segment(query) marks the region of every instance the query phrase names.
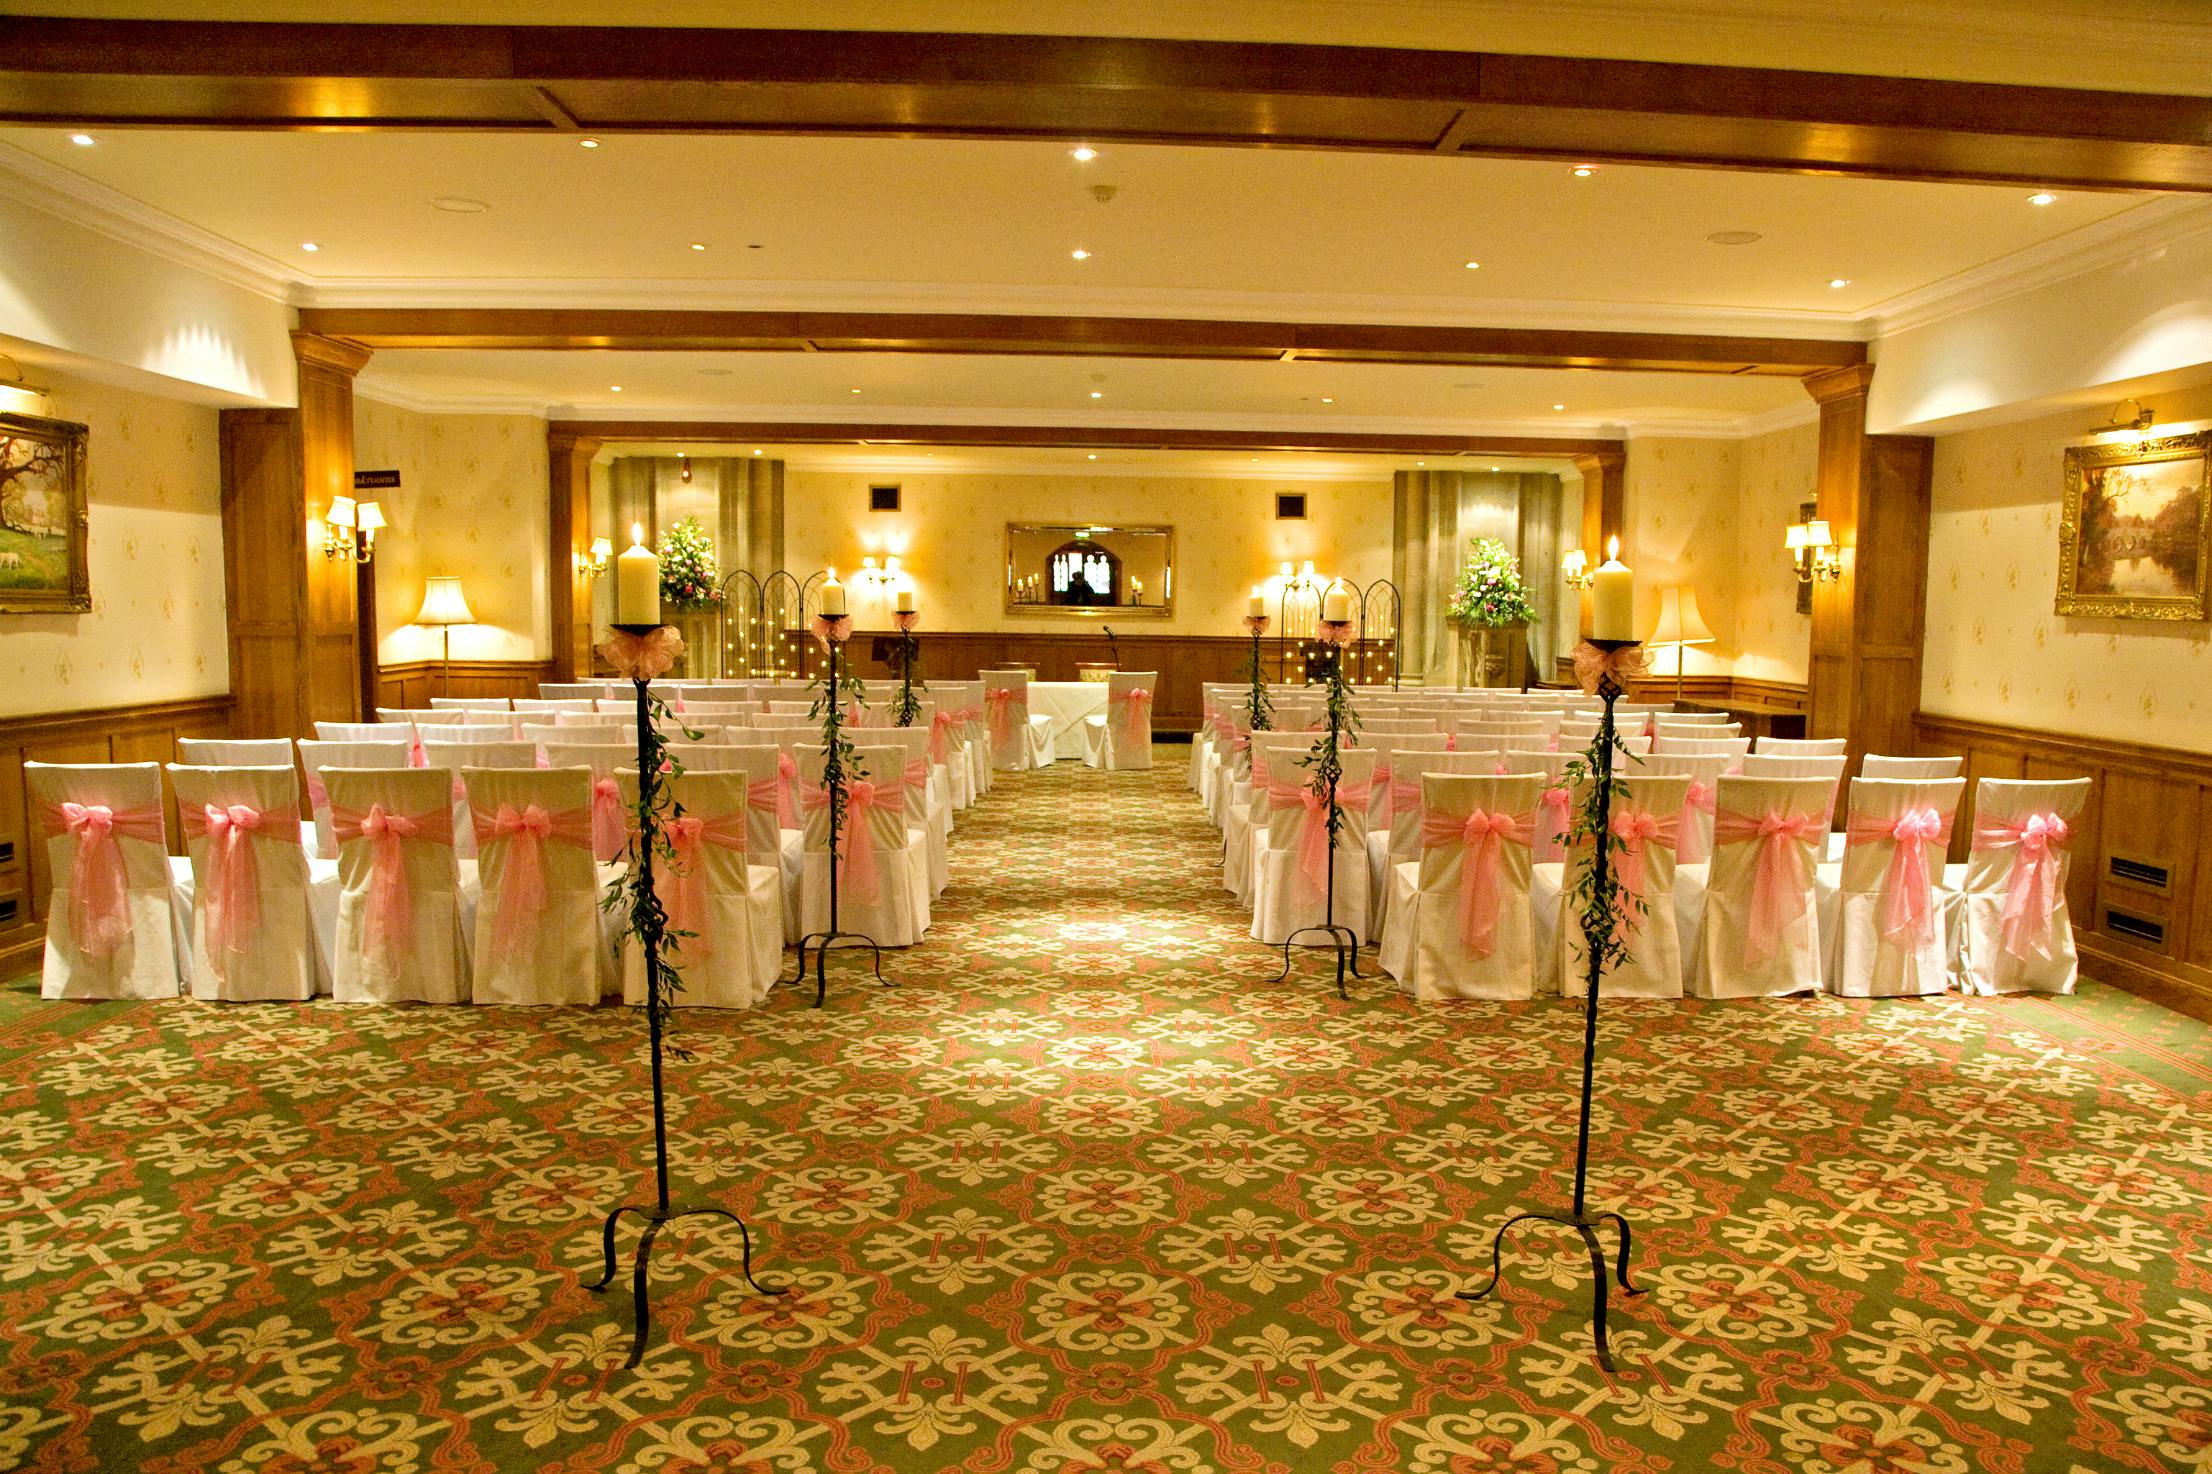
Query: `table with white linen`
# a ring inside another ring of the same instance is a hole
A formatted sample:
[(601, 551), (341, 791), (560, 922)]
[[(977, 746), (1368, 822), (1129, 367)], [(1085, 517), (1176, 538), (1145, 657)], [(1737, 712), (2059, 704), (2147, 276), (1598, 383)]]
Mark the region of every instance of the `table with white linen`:
[(1055, 761), (1081, 759), (1084, 751), (1083, 724), (1089, 716), (1101, 714), (1106, 710), (1108, 687), (1104, 682), (1032, 681), (1028, 685), (1030, 715), (1049, 717)]

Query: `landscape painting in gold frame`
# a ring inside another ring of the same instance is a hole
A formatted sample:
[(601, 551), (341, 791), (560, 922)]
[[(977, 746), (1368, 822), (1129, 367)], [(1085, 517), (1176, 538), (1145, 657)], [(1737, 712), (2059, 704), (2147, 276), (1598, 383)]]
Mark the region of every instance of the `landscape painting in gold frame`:
[(0, 613), (86, 612), (91, 608), (87, 550), (88, 511), (85, 481), (87, 427), (77, 423), (12, 413), (0, 413)]
[(2212, 569), (2212, 431), (2186, 435), (2073, 447), (2067, 450), (2056, 612), (2061, 615), (2148, 620), (2205, 621), (2208, 617), (2207, 578)]

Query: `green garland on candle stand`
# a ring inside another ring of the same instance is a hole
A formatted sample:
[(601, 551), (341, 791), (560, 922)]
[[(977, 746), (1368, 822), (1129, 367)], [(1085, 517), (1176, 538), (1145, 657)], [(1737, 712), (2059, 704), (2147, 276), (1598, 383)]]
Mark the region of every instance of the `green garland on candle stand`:
[[(646, 883), (640, 852), (650, 854), (655, 864), (672, 874), (677, 858), (667, 834), (669, 822), (683, 814), (670, 781), (684, 771), (661, 728), (666, 721), (692, 741), (702, 740), (704, 735), (679, 720), (664, 700), (647, 687), (648, 722), (641, 734), (640, 758), (648, 767), (641, 770), (636, 820), (626, 845), (622, 877), (601, 899), (601, 909), (627, 919), (611, 943), (619, 966), (622, 937), (656, 937), (659, 943), (647, 951), (647, 1007), (655, 1028), (665, 1037), (673, 1018), (675, 995), (683, 990), (679, 966), (669, 955), (680, 954), (682, 941), (695, 933), (668, 927), (666, 910), (656, 888)], [(666, 1042), (667, 1052), (681, 1061), (692, 1056), (677, 1043)], [(648, 769), (658, 776), (648, 785), (643, 776)]]
[(1323, 729), (1312, 748), (1299, 761), (1299, 766), (1310, 769), (1312, 776), (1307, 788), (1323, 803), (1333, 865), (1342, 823), (1340, 806), (1331, 800), (1342, 773), (1342, 746), (1348, 742), (1355, 743), (1361, 726), (1350, 700), (1350, 686), (1346, 679), (1342, 645), (1330, 645), (1336, 656), (1328, 665)]
[(911, 728), (921, 713), (921, 699), (914, 694), (918, 686), (926, 692), (926, 684), (917, 682), (915, 674), (918, 663), (919, 639), (910, 629), (900, 631), (899, 662), (902, 689), (894, 699), (892, 708), (895, 725), (901, 728)]
[(1267, 690), (1262, 667), (1261, 644), (1262, 632), (1255, 621), (1251, 633), (1251, 644), (1247, 673), (1249, 684), (1247, 701), (1248, 713), (1248, 730), (1256, 732), (1272, 730), (1273, 708), (1271, 698)]
[(1564, 767), (1564, 781), (1583, 795), (1565, 837), (1571, 851), (1586, 843), (1606, 843), (1612, 856), (1603, 889), (1598, 888), (1595, 864), (1581, 864), (1567, 900), (1582, 918), (1585, 946), (1584, 967), (1593, 953), (1597, 957), (1601, 977), (1633, 960), (1625, 938), (1648, 914), (1647, 899), (1620, 886), (1618, 857), (1627, 843), (1605, 823), (1601, 832), (1601, 794), (1610, 813), (1618, 813), (1628, 797), (1628, 787), (1617, 773), (1610, 758), (1615, 750), (1641, 766), (1641, 759), (1629, 751), (1615, 728), (1610, 734), (1610, 752), (1606, 725), (1602, 723), (1587, 749)]

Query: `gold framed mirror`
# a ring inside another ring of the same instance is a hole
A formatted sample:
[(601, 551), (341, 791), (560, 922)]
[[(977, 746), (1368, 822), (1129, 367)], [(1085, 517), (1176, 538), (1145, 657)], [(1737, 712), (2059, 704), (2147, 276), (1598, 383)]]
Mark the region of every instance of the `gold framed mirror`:
[(1008, 523), (1006, 527), (1004, 610), (1011, 615), (1100, 619), (1172, 616), (1174, 594), (1174, 531), (1171, 526), (1114, 524)]

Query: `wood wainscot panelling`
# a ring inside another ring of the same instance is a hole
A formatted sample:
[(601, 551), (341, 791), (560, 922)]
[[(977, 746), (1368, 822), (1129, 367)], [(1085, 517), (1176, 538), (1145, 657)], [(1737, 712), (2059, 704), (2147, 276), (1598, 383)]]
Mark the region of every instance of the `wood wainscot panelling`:
[(384, 665), (379, 668), (377, 706), (388, 708), (428, 708), (436, 695), (463, 698), (537, 698), (541, 682), (557, 679), (554, 660), (540, 661), (419, 661)]
[(2212, 826), (2212, 755), (2133, 743), (2086, 738), (1921, 713), (1914, 726), (1920, 753), (1964, 756), (1969, 791), (1954, 828), (1951, 859), (1964, 860), (1971, 840), (1973, 784), (1981, 778), (2068, 779), (2089, 776), (2095, 783), (2075, 834), (2068, 897), (2085, 973), (2201, 1018), (2212, 1019), (2212, 866), (2201, 862), (2204, 835)]
[[(49, 888), (42, 835), (34, 819), (22, 765), (27, 761), (62, 763), (167, 762), (175, 760), (177, 738), (230, 736), (233, 708), (230, 696), (161, 704), (0, 719), (0, 976), (13, 976), (35, 965), (43, 939), (44, 902)], [(167, 820), (173, 850), (178, 849), (176, 818), (172, 799)]]

